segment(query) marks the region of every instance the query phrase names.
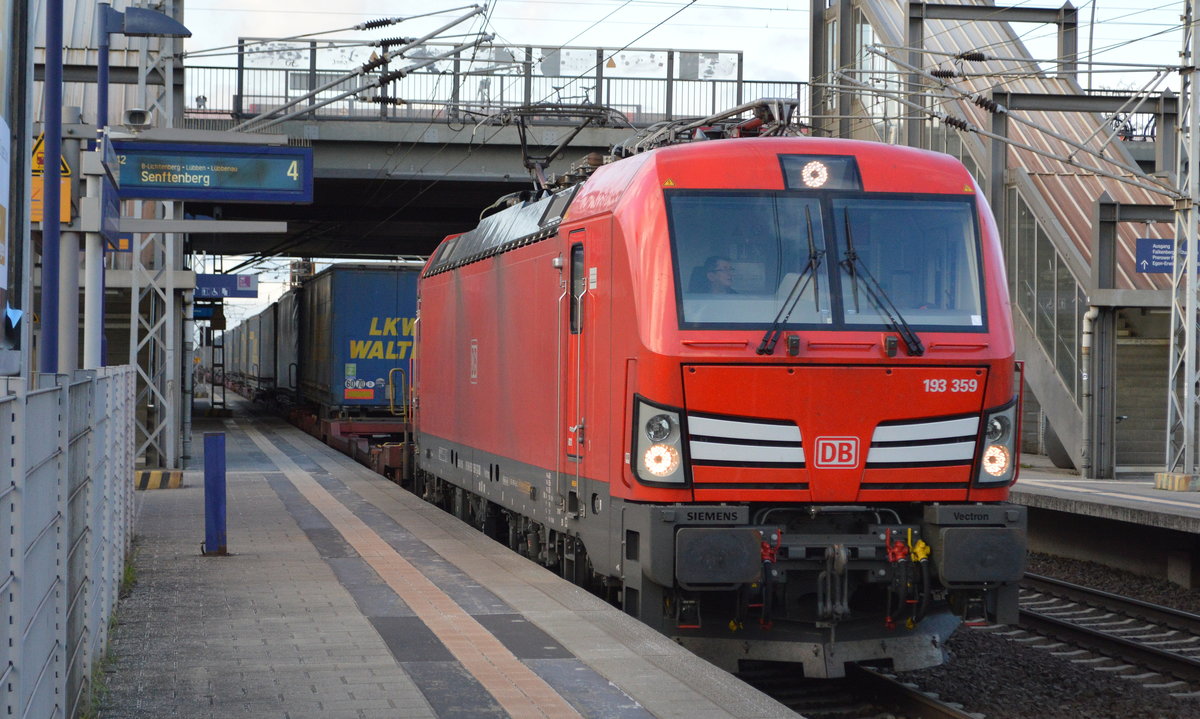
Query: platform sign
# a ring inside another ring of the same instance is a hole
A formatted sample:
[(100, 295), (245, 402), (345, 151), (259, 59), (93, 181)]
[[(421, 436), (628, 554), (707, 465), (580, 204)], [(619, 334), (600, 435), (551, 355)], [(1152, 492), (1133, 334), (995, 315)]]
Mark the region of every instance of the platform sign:
[[(32, 152), (31, 159), (31, 172), (34, 177), (40, 177), (44, 175), (45, 169), (45, 158), (44, 133), (40, 133), (36, 138)], [(72, 170), (65, 157), (60, 157), (60, 173), (61, 177), (70, 177), (72, 174)]]
[(193, 320), (211, 320), (215, 315), (217, 305), (211, 304), (197, 304), (193, 306)]
[(312, 199), (313, 169), (311, 148), (145, 142), (113, 142), (117, 167), (116, 174), (122, 198), (191, 200), (266, 203), (310, 203)]
[(1174, 268), (1175, 244), (1174, 238), (1137, 238), (1135, 257), (1136, 271), (1140, 273), (1172, 273)]
[[(31, 191), (30, 220), (34, 222), (42, 222), (44, 218), (44, 177), (40, 175), (31, 176), (30, 187)], [(67, 225), (72, 219), (72, 192), (74, 185), (70, 177), (62, 176), (60, 180), (60, 203), (59, 222)]]
[(113, 238), (105, 237), (105, 253), (119, 252), (126, 253), (132, 252), (132, 233), (119, 233)]
[(258, 279), (257, 275), (213, 274), (197, 274), (194, 298), (199, 299), (254, 298), (258, 296), (257, 289)]
[(108, 246), (119, 247), (121, 210), (119, 193), (111, 177), (106, 174), (99, 176), (101, 220), (100, 233)]

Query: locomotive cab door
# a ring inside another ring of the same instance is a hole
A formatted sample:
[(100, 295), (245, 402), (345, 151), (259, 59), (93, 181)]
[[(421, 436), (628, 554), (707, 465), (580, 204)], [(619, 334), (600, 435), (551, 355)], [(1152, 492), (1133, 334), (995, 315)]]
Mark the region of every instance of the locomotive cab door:
[(587, 337), (585, 330), (587, 314), (586, 300), (588, 285), (585, 257), (585, 244), (586, 230), (580, 229), (569, 233), (568, 320), (566, 330), (566, 350), (564, 357), (566, 365), (561, 374), (564, 384), (564, 445), (563, 449), (567, 462), (566, 473), (578, 477), (586, 446), (586, 422), (584, 416), (585, 360), (585, 344)]

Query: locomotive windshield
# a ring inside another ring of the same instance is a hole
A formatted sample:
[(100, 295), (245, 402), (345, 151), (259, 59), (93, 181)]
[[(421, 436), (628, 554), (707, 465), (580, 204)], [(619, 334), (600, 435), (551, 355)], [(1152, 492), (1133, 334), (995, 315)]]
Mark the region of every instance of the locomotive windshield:
[(928, 330), (983, 331), (984, 323), (980, 250), (973, 197), (848, 193), (689, 191), (678, 190), (666, 193), (681, 328), (698, 328), (888, 328), (889, 322), (863, 285), (868, 276), (911, 328)]

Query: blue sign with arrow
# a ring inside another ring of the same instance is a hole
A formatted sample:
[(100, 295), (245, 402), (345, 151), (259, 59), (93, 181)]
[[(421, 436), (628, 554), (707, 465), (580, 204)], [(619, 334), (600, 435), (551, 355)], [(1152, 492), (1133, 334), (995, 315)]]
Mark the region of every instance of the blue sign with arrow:
[(1174, 268), (1175, 244), (1174, 238), (1137, 238), (1135, 257), (1136, 271), (1140, 273), (1172, 273)]

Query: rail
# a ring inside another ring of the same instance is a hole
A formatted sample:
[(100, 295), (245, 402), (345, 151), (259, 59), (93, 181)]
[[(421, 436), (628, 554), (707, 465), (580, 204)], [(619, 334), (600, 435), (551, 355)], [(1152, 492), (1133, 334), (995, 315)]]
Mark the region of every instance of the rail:
[(1200, 616), (1028, 573), (1022, 581), (1020, 624), (1022, 629), (1059, 640), (1110, 657), (1117, 657), (1165, 676), (1176, 678), (1195, 686), (1200, 685), (1200, 661), (1193, 656), (1200, 643)]
[(798, 679), (794, 668), (785, 663), (760, 663), (751, 665), (738, 674), (739, 678), (803, 716), (900, 716), (912, 719), (976, 719), (982, 715), (967, 712), (961, 705), (944, 701), (906, 680), (902, 681), (888, 671), (849, 661), (844, 679)]

